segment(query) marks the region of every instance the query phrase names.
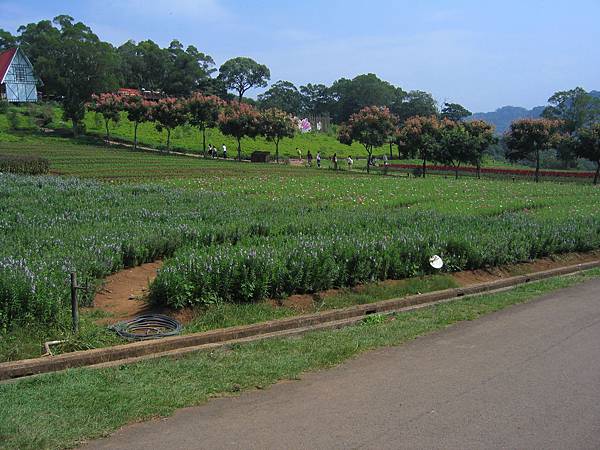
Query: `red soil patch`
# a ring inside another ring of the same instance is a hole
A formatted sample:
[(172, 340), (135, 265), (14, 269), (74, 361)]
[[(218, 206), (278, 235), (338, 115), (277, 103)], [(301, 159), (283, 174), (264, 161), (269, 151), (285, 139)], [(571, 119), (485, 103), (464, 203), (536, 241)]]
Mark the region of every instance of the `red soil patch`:
[(157, 272), (162, 265), (163, 261), (157, 261), (126, 269), (105, 278), (102, 288), (95, 294), (94, 308), (102, 310), (110, 314), (110, 317), (99, 320), (99, 324), (110, 324), (129, 319), (141, 314), (152, 313), (166, 314), (185, 324), (190, 322), (196, 315), (195, 311), (191, 309), (186, 309), (174, 311), (163, 307), (155, 307), (147, 303), (146, 299), (149, 284), (156, 278)]
[(314, 299), (313, 295), (309, 294), (304, 294), (300, 295), (293, 295), (282, 300), (280, 304), (282, 306), (290, 308), (300, 312), (310, 312), (314, 311)]
[(149, 312), (149, 305), (143, 299), (146, 295), (149, 284), (156, 277), (158, 269), (162, 266), (162, 261), (151, 262), (136, 267), (125, 269), (107, 277), (102, 287), (96, 294), (94, 300), (94, 304), (95, 308), (105, 311), (111, 314), (113, 319), (120, 319), (132, 317), (144, 313)]

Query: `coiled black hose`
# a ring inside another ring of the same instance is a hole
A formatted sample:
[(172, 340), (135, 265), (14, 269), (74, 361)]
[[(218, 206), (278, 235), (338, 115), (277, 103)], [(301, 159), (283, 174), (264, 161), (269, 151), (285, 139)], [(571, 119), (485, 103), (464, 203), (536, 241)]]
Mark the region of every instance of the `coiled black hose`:
[(172, 336), (180, 334), (182, 327), (181, 323), (170, 317), (159, 314), (144, 314), (127, 321), (120, 322), (109, 327), (122, 337), (129, 340), (146, 340)]

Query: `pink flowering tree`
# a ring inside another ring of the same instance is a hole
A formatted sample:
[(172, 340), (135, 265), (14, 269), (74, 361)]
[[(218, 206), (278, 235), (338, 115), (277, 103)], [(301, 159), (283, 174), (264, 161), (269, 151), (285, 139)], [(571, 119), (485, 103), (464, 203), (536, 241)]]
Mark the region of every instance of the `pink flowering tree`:
[[(384, 145), (394, 133), (396, 128), (395, 124), (396, 120), (387, 107), (372, 106), (361, 109), (358, 113), (351, 115), (347, 123), (341, 126), (338, 133), (338, 140), (344, 144), (351, 145), (354, 140), (362, 144), (367, 152), (370, 161), (372, 157), (373, 149)], [(367, 164), (367, 172), (369, 172), (370, 164)]]
[(188, 120), (187, 110), (183, 101), (175, 98), (165, 98), (159, 100), (153, 107), (150, 114), (152, 119), (155, 123), (156, 129), (160, 132), (162, 132), (164, 128), (167, 132), (167, 152), (170, 148), (170, 143), (171, 131), (178, 126), (184, 125)]
[(274, 108), (266, 110), (260, 114), (259, 123), (259, 133), (267, 139), (267, 140), (275, 143), (276, 153), (276, 161), (279, 162), (279, 144), (282, 138), (293, 138), (297, 128), (296, 123), (293, 117), (287, 113), (281, 110)]
[(152, 120), (151, 112), (157, 103), (149, 101), (140, 96), (128, 96), (123, 98), (123, 106), (128, 118), (134, 125), (134, 150), (137, 149), (138, 142), (137, 133), (139, 124), (145, 122)]
[(399, 158), (418, 158), (422, 160), (422, 176), (425, 177), (427, 161), (433, 160), (438, 153), (441, 143), (441, 139), (442, 125), (436, 116), (416, 116), (407, 118), (397, 136), (398, 140)]
[(204, 95), (200, 93), (194, 93), (191, 98), (187, 100), (186, 104), (189, 116), (189, 122), (200, 130), (202, 135), (203, 153), (206, 154), (206, 129), (215, 127), (217, 125), (220, 111), (225, 107), (226, 102), (214, 95)]
[(481, 166), (484, 154), (492, 145), (497, 143), (498, 140), (494, 133), (494, 126), (482, 120), (474, 120), (466, 122), (461, 122), (469, 134), (469, 140), (472, 150), (471, 156), (474, 158), (468, 162), (475, 164), (477, 169), (477, 177), (480, 178)]
[(223, 134), (234, 137), (237, 141), (238, 160), (241, 161), (241, 138), (248, 137), (255, 138), (259, 132), (260, 113), (249, 104), (232, 101), (225, 107), (219, 115), (218, 124), (219, 128)]
[(109, 127), (111, 121), (116, 124), (120, 119), (120, 112), (123, 108), (123, 104), (122, 97), (116, 94), (110, 93), (103, 93), (99, 95), (93, 94), (91, 102), (86, 106), (89, 110), (94, 111), (103, 117), (106, 131), (106, 140), (109, 141), (110, 137)]

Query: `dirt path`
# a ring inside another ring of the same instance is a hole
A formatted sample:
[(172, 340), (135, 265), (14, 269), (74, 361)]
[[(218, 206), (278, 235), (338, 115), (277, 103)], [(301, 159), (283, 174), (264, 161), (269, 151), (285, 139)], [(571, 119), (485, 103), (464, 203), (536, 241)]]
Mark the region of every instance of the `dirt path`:
[(156, 278), (157, 272), (162, 265), (162, 261), (156, 261), (131, 268), (125, 269), (106, 278), (103, 287), (95, 294), (94, 304), (96, 309), (100, 309), (111, 314), (109, 321), (112, 322), (135, 316), (149, 311), (149, 306), (144, 300), (150, 282)]

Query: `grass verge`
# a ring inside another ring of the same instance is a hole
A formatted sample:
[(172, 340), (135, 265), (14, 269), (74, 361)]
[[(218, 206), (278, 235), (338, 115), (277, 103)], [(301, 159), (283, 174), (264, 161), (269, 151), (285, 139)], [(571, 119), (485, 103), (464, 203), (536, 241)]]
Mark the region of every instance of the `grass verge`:
[(463, 299), (397, 315), (393, 321), (372, 320), (364, 324), (333, 331), (311, 333), (299, 338), (279, 339), (234, 346), (230, 349), (192, 354), (178, 360), (162, 359), (125, 366), (96, 370), (78, 369), (0, 385), (0, 442), (5, 449), (66, 448), (74, 446), (86, 439), (101, 437), (128, 423), (171, 414), (177, 408), (200, 404), (212, 397), (269, 385), (283, 379), (297, 379), (303, 372), (331, 367), (362, 352), (379, 347), (396, 345), (465, 320), (472, 320), (489, 313), (529, 300), (556, 289), (567, 287), (600, 276), (600, 268), (570, 276), (555, 278), (520, 286), (509, 291)]
[[(11, 332), (4, 334), (0, 339), (0, 362), (39, 357), (43, 353), (42, 346), (44, 342), (52, 340), (61, 340), (66, 342), (52, 348), (55, 354), (106, 347), (126, 343), (105, 325), (101, 325), (96, 322), (111, 315), (99, 310), (83, 310), (81, 314), (80, 331), (75, 337), (68, 326), (51, 328), (39, 327), (18, 328)], [(391, 282), (379, 282), (366, 284), (355, 288), (345, 288), (322, 298), (316, 293), (313, 310), (318, 311), (342, 308), (355, 305), (402, 297), (410, 295), (457, 287), (457, 283), (449, 274), (425, 276)], [(277, 306), (269, 302), (243, 304), (219, 303), (202, 308), (195, 312), (196, 317), (188, 324), (184, 326), (183, 333), (188, 334), (235, 326), (247, 325), (294, 316), (303, 313), (293, 307)]]

